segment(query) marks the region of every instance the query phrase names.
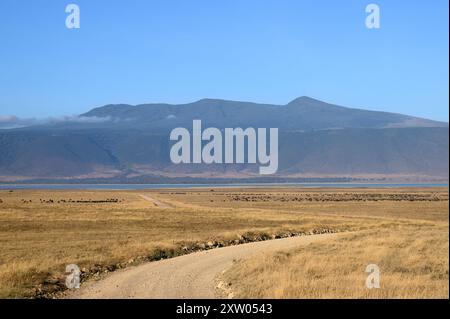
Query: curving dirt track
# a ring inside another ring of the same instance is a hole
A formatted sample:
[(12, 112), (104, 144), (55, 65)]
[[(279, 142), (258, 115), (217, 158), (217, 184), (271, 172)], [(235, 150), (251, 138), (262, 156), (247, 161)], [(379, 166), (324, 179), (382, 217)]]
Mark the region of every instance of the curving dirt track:
[(323, 234), (317, 235), (304, 236), (258, 242), (209, 250), (132, 267), (112, 273), (104, 279), (87, 283), (78, 290), (68, 294), (67, 298), (100, 298), (104, 299), (111, 298), (214, 298), (218, 297), (216, 289), (215, 278), (232, 265), (234, 260), (248, 257), (255, 254), (293, 248), (303, 245), (307, 245), (312, 242), (329, 239), (340, 234)]

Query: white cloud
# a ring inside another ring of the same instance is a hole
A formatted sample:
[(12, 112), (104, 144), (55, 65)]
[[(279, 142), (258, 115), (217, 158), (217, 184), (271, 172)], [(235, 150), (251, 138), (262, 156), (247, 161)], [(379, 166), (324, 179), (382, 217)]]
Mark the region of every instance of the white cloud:
[(9, 115), (0, 115), (0, 129), (9, 129), (26, 127), (40, 125), (50, 124), (71, 123), (101, 123), (111, 121), (115, 121), (118, 119), (113, 119), (110, 117), (97, 117), (75, 116), (77, 115), (71, 116), (53, 117), (38, 119), (40, 118), (18, 118), (17, 116)]

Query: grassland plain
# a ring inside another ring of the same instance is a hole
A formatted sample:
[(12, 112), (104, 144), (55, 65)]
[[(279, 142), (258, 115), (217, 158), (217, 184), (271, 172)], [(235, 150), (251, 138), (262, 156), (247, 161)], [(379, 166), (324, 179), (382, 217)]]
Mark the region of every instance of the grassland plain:
[[(136, 191), (0, 190), (0, 296), (8, 298), (48, 296), (64, 287), (65, 265), (75, 263), (81, 267), (85, 281), (131, 264), (179, 255), (200, 249), (211, 248), (253, 240), (260, 240), (302, 233), (354, 231), (342, 240), (309, 246), (297, 251), (279, 253), (269, 256), (262, 262), (257, 257), (237, 263), (226, 275), (235, 296), (246, 297), (371, 297), (419, 297), (448, 296), (448, 188), (412, 189), (305, 189), (296, 188), (206, 189), (177, 189)], [(387, 270), (392, 269), (392, 282), (398, 282), (388, 292), (366, 295), (350, 284), (342, 285), (336, 280), (334, 286), (320, 286), (313, 294), (305, 283), (320, 285), (320, 278), (328, 278), (333, 272), (336, 279), (342, 277), (333, 266), (357, 277), (360, 285), (361, 266), (369, 259), (376, 263), (382, 257), (383, 280), (389, 279)], [(320, 265), (316, 271), (303, 272), (304, 268), (296, 258)], [(278, 268), (284, 268), (284, 286), (274, 284), (280, 280)], [(403, 278), (409, 278), (410, 289), (402, 290)], [(340, 266), (345, 255), (347, 262)]]
[[(305, 247), (268, 254), (263, 254), (237, 262), (218, 279), (224, 287), (224, 296), (252, 298), (449, 298), (449, 239), (448, 206), (445, 193), (429, 193), (429, 197), (420, 191), (407, 194), (400, 190), (398, 192), (376, 196), (370, 190), (365, 200), (358, 194), (321, 194), (316, 196), (324, 198), (332, 197), (341, 202), (351, 200), (345, 212), (335, 206), (334, 214), (342, 216), (360, 216), (376, 218), (380, 222), (369, 229), (336, 237), (326, 242), (313, 243)], [(368, 274), (365, 270), (368, 264), (376, 264), (381, 270), (381, 289), (367, 289), (365, 283)], [(357, 196), (362, 201), (373, 200), (377, 201), (372, 211), (364, 210), (349, 198)], [(431, 201), (424, 205), (418, 202), (430, 200), (432, 196), (436, 202)]]

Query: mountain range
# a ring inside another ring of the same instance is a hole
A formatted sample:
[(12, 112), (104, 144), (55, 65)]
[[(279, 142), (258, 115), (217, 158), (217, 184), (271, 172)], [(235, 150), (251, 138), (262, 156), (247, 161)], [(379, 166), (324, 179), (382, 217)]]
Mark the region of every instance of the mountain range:
[(277, 105), (209, 99), (181, 105), (159, 104), (128, 105), (124, 104), (106, 105), (75, 117), (69, 117), (63, 120), (53, 120), (7, 129), (0, 129), (0, 181), (93, 181), (106, 182), (113, 181), (128, 182), (193, 181), (203, 179), (260, 179), (256, 164), (172, 164), (169, 155), (172, 143), (169, 139), (169, 132), (176, 127), (191, 129), (193, 120), (200, 119), (203, 127), (231, 128), (240, 127), (269, 128), (274, 127), (279, 129), (279, 169), (273, 179), (320, 179), (325, 180), (344, 179), (414, 181), (447, 181), (449, 172), (449, 124), (400, 114), (351, 108), (331, 104), (307, 97), (300, 97), (285, 105)]

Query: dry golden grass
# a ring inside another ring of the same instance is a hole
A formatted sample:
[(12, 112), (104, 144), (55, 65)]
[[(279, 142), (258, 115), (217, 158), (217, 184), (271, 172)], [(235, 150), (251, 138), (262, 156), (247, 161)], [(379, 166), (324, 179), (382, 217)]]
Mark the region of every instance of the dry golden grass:
[[(12, 192), (0, 191), (0, 282), (0, 297), (34, 296), (36, 286), (47, 278), (64, 273), (65, 265), (74, 263), (82, 267), (88, 267), (95, 264), (106, 265), (129, 260), (138, 256), (148, 256), (159, 248), (182, 246), (184, 242), (194, 242), (218, 239), (236, 238), (238, 234), (243, 234), (247, 232), (270, 233), (289, 231), (307, 231), (319, 227), (330, 226), (346, 229), (358, 226), (352, 220), (344, 218), (337, 221), (326, 218), (316, 218), (290, 213), (280, 213), (273, 211), (242, 211), (235, 209), (228, 209), (191, 207), (187, 198), (186, 203), (176, 203), (174, 208), (162, 209), (141, 198), (139, 194), (148, 194), (157, 199), (159, 194), (153, 192), (109, 191), (28, 191), (22, 190)], [(110, 198), (120, 199), (118, 203), (76, 203), (68, 201), (104, 200)]]
[[(138, 256), (147, 256), (162, 248), (179, 247), (187, 243), (203, 242), (213, 239), (219, 240), (233, 238), (248, 232), (272, 234), (291, 231), (306, 232), (319, 228), (362, 231), (373, 229), (381, 230), (394, 227), (418, 227), (422, 229), (448, 229), (448, 193), (447, 189), (413, 190), (403, 190), (404, 193), (420, 192), (439, 200), (389, 201), (337, 201), (346, 193), (371, 191), (341, 190), (261, 189), (219, 189), (212, 191), (208, 189), (129, 191), (96, 191), (30, 190), (0, 191), (0, 296), (8, 298), (34, 296), (36, 287), (49, 277), (64, 275), (65, 265), (72, 263), (88, 268), (95, 264), (105, 265), (127, 261)], [(331, 194), (332, 200), (324, 201), (282, 201), (278, 198), (293, 198), (299, 194), (322, 193)], [(440, 235), (431, 241), (430, 246), (438, 257), (447, 255), (448, 268), (448, 236), (442, 239)], [(264, 201), (251, 202), (236, 200), (236, 196), (256, 194), (269, 198)], [(141, 193), (170, 204), (173, 208), (159, 208), (142, 198)], [(447, 251), (441, 253), (438, 239), (447, 242)], [(391, 194), (400, 190), (376, 190), (377, 193)], [(95, 202), (112, 198), (119, 202)], [(400, 240), (408, 241), (406, 237)]]
[[(448, 222), (442, 221), (448, 214), (448, 210), (442, 210), (436, 222), (422, 222), (415, 219), (401, 224), (385, 222), (369, 230), (340, 235), (336, 238), (316, 243), (294, 250), (261, 255), (242, 261), (236, 262), (234, 266), (226, 272), (221, 280), (229, 284), (233, 297), (242, 298), (449, 298), (449, 229)], [(365, 271), (368, 264), (376, 264), (381, 270), (381, 289), (366, 289), (365, 282), (368, 275)]]

